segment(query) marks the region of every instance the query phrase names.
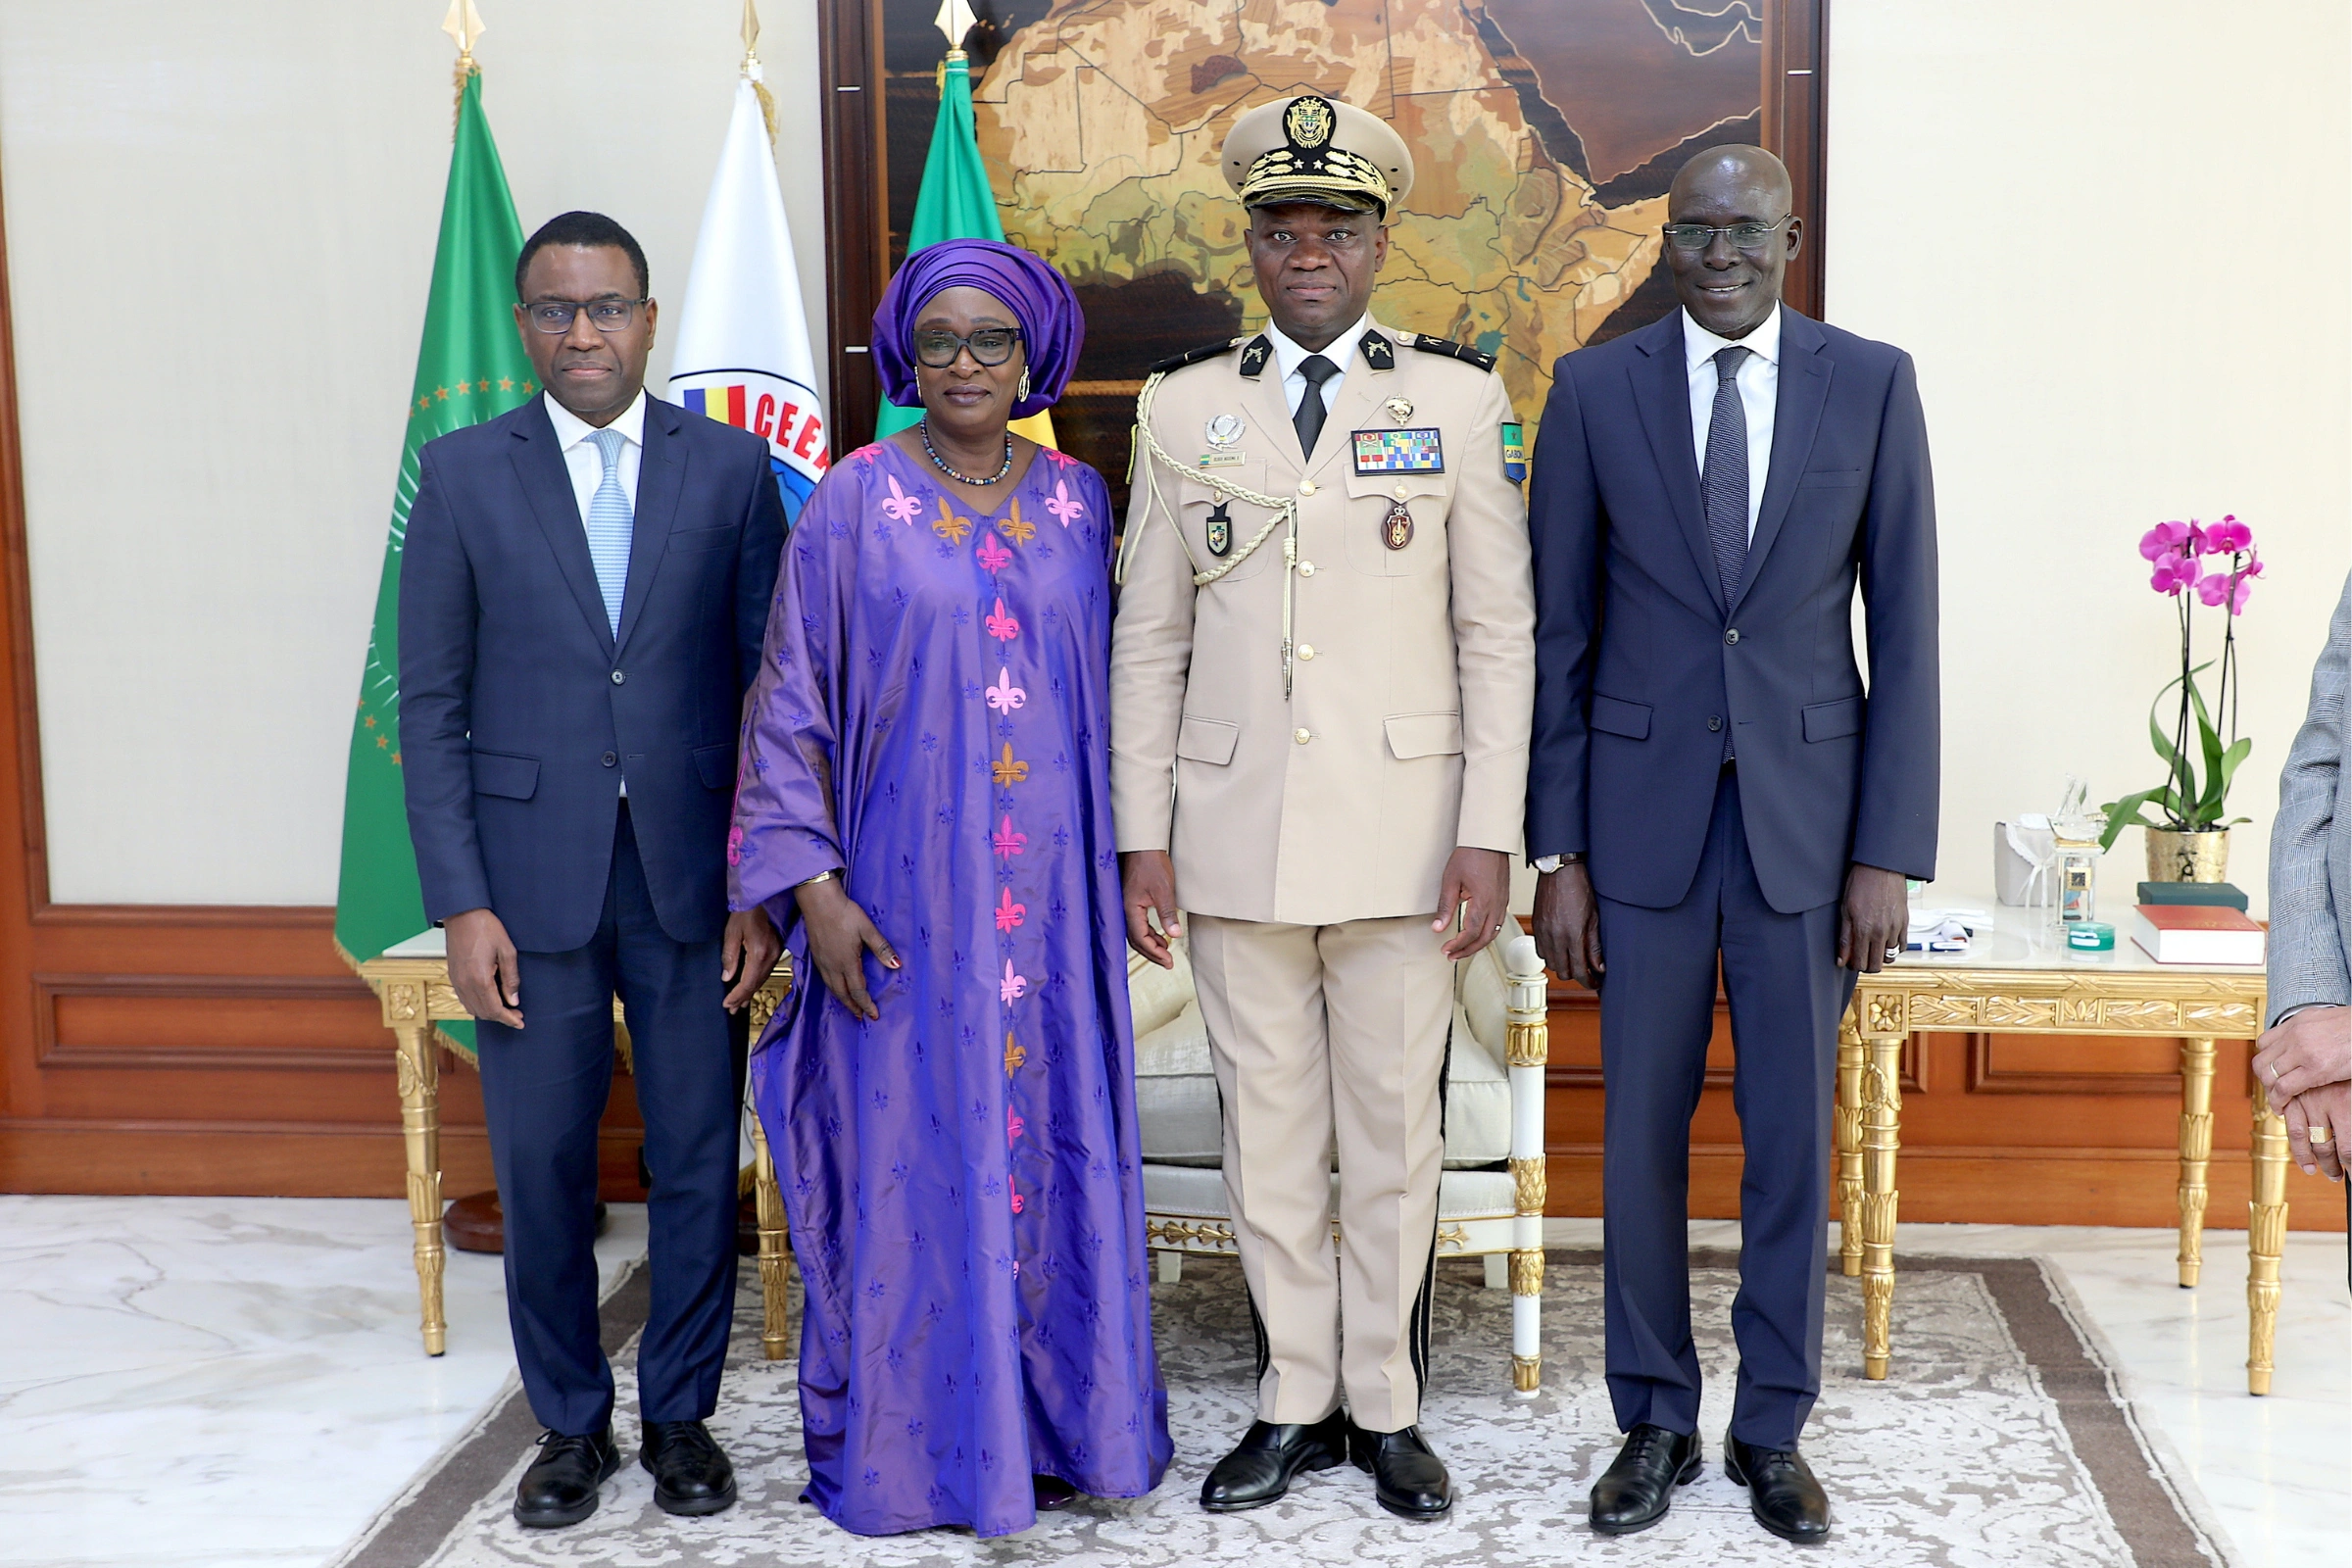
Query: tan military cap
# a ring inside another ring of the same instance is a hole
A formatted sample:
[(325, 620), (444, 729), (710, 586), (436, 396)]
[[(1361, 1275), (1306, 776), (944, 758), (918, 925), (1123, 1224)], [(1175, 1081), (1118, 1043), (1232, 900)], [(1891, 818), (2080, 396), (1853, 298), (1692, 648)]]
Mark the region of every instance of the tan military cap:
[(1349, 212), (1392, 212), (1407, 195), (1414, 177), (1413, 161), (1403, 141), (1387, 122), (1359, 108), (1311, 93), (1261, 105), (1237, 119), (1222, 147), (1223, 170), (1227, 181), (1248, 208), (1298, 202), (1312, 203)]

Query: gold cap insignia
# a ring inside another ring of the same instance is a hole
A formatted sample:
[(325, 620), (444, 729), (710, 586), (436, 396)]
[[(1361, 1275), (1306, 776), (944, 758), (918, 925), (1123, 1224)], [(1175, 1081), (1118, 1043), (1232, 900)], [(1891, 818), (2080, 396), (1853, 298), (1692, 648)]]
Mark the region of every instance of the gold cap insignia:
[(1288, 139), (1300, 149), (1309, 150), (1323, 146), (1329, 140), (1333, 119), (1331, 106), (1326, 99), (1309, 95), (1295, 99), (1286, 113), (1285, 129)]

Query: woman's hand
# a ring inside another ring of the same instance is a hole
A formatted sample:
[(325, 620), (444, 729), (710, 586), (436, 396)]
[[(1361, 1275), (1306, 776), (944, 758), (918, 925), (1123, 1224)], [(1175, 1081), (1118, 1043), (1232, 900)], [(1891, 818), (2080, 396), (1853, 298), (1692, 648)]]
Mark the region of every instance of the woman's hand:
[(860, 1020), (878, 1020), (880, 1010), (866, 989), (862, 957), (869, 949), (887, 969), (898, 970), (901, 961), (862, 908), (849, 898), (838, 875), (795, 889), (795, 899), (808, 933), (809, 956), (828, 991)]

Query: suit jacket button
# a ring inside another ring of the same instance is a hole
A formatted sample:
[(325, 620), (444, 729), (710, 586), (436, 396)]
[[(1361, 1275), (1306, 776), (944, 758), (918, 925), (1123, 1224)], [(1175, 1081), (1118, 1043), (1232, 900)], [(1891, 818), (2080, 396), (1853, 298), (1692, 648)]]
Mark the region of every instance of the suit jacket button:
[(1736, 628), (1727, 629), (1724, 640), (1727, 646), (1737, 645), (1740, 641), (1740, 631)]
[[(615, 669), (611, 672), (612, 683), (617, 686), (625, 683), (625, 673), (621, 670)], [(1735, 633), (1733, 640), (1737, 641)]]
[(604, 753), (601, 760), (603, 765), (609, 768), (616, 765), (617, 758), (615, 753), (608, 751)]
[(1311, 577), (1317, 569), (1312, 562), (1302, 562), (1298, 564), (1298, 570), (1300, 575)]
[(1317, 492), (1317, 485), (1310, 479), (1302, 479), (1298, 486), (1298, 493), (1302, 497), (1310, 497)]
[(1710, 715), (1706, 721), (1706, 726), (1710, 732), (1719, 732), (1723, 726), (1722, 717)]
[(1300, 644), (1298, 650), (1298, 657), (1302, 661), (1310, 661), (1315, 658), (1315, 651), (1312, 645)]

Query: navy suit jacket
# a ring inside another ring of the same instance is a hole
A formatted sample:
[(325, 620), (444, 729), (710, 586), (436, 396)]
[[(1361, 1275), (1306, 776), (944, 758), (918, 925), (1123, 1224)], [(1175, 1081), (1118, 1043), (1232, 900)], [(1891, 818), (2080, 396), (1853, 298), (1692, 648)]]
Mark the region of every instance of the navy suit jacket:
[(602, 918), (623, 778), (636, 841), (661, 927), (676, 942), (714, 941), (726, 921), (725, 871), (741, 702), (756, 673), (784, 533), (781, 500), (760, 439), (648, 396), (629, 566), (617, 638), (610, 627), (570, 478), (542, 399), (426, 444), (404, 547), (400, 595), (401, 764), (425, 910), (435, 923), (475, 907), (491, 907), (520, 950), (562, 953), (587, 944)]
[[(1682, 313), (1558, 361), (1535, 454), (1530, 516), (1537, 593), (1537, 687), (1527, 823), (1530, 856), (1586, 851), (1594, 890), (1621, 904), (1671, 908), (1687, 895), (1704, 845), (1729, 726), (1749, 849), (1760, 887), (1774, 908), (1792, 913), (1838, 899), (1848, 860), (1932, 878), (1936, 845), (1939, 766), (1938, 596), (1932, 476), (1914, 368), (1903, 352), (1812, 320), (1783, 306), (1779, 386), (1769, 473), (1741, 582), (1727, 616), (1706, 529), (1692, 436)], [(1858, 583), (1867, 611), (1868, 692), (1854, 653), (1851, 607)]]

